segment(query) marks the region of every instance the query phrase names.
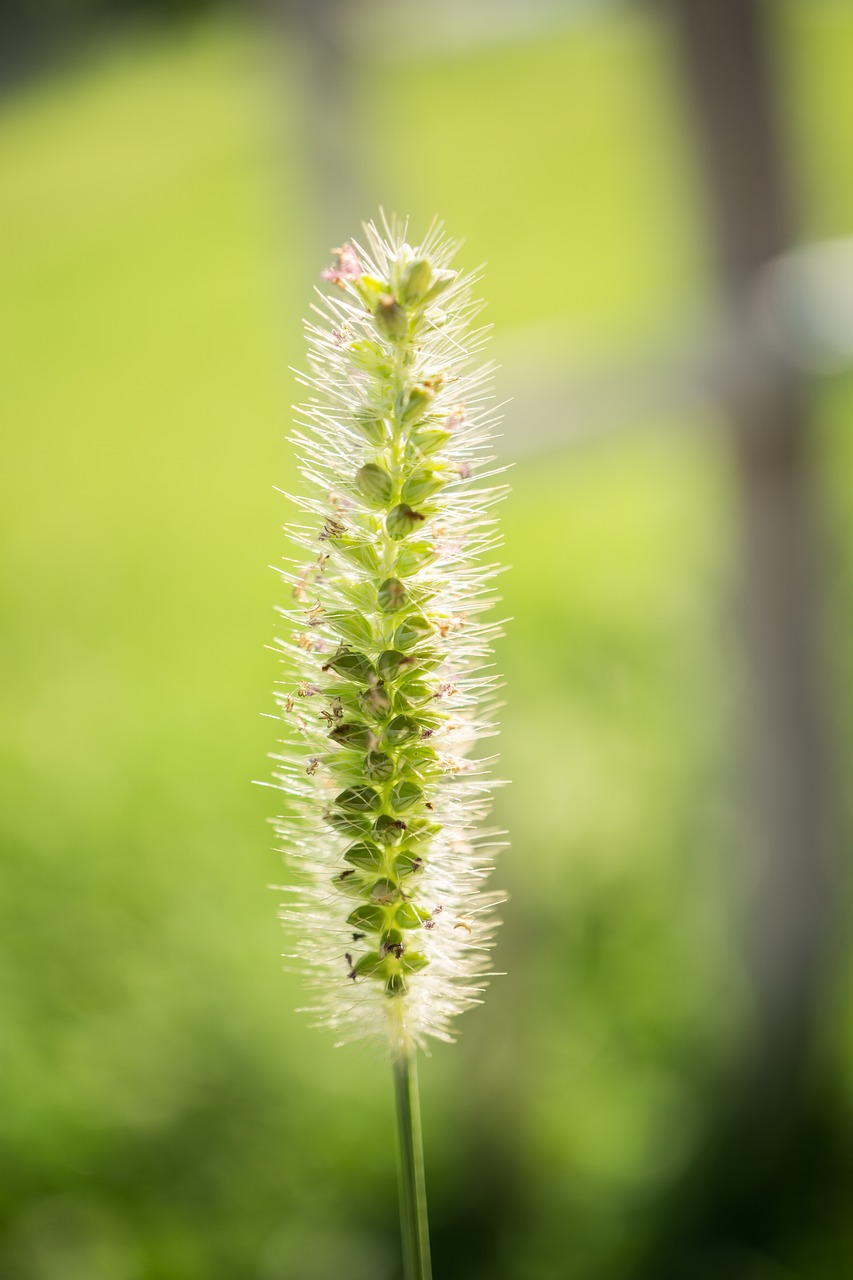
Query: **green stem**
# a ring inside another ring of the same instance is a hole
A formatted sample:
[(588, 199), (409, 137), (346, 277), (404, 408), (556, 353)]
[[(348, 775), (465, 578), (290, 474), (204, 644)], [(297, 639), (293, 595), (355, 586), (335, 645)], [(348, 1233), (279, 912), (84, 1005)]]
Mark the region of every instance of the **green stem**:
[(401, 1037), (399, 1047), (394, 1063), (394, 1071), (398, 1126), (398, 1156), (401, 1224), (405, 1280), (432, 1280), (429, 1241), (420, 1112), (417, 1081), (416, 1050), (408, 1040)]

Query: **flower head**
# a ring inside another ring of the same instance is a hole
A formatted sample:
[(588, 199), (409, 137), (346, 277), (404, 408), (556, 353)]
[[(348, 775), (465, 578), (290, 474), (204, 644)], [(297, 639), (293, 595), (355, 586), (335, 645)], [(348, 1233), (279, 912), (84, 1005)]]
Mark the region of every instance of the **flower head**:
[(310, 399), (300, 407), (295, 442), (308, 490), (293, 499), (305, 517), (290, 533), (309, 558), (284, 574), (292, 589), (292, 606), (279, 610), (295, 631), (279, 642), (287, 669), (279, 704), (292, 730), (287, 748), (277, 757), (276, 783), (291, 798), (290, 813), (276, 822), (284, 852), (300, 878), (284, 918), (296, 938), (296, 954), (319, 998), (312, 1011), (348, 1039), (394, 1031), (403, 1016), (410, 1040), (448, 1039), (451, 1017), (480, 999), (498, 896), (483, 889), (495, 847), (493, 834), (478, 829), (490, 806), (488, 761), (468, 753), (493, 732), (495, 678), (485, 664), (498, 629), (487, 618), (497, 566), (484, 560), (499, 542), (492, 508), (505, 491), (490, 479), (491, 367), (476, 364), (485, 330), (470, 327), (481, 306), (470, 298), (474, 277), (450, 268), (455, 248), (435, 226), (417, 248), (406, 243), (404, 227), (366, 225), (366, 247), (348, 242), (321, 276), (339, 287), (315, 309), (320, 321), (308, 323)]

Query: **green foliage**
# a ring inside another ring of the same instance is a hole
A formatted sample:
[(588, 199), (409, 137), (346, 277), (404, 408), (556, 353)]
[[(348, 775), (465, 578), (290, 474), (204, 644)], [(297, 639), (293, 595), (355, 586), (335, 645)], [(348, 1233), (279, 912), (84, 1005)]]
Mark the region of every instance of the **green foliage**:
[[(268, 706), (270, 560), (285, 511), (268, 486), (281, 472), (289, 390), (282, 365), (299, 362), (300, 334), (281, 330), (281, 314), (299, 314), (307, 283), (299, 265), (321, 253), (290, 195), (309, 184), (287, 136), (277, 151), (293, 181), (270, 182), (241, 39), (220, 30), (117, 56), (4, 105), (0, 119), (3, 411), (2, 897), (0, 1274), (8, 1280), (372, 1280), (393, 1275), (397, 1231), (386, 1071), (354, 1054), (318, 1052), (318, 1037), (290, 1014), (299, 985), (279, 974), (275, 898), (259, 887), (281, 876), (265, 831), (270, 796), (245, 781), (263, 774), (271, 729), (253, 711)], [(721, 447), (681, 424), (518, 465), (506, 514), (505, 612), (515, 619), (497, 655), (512, 694), (503, 716), (502, 771), (513, 778), (495, 820), (512, 828), (517, 851), (504, 865), (512, 901), (495, 964), (508, 972), (451, 1052), (438, 1051), (422, 1072), (437, 1272), (446, 1280), (634, 1280), (636, 1245), (659, 1215), (702, 1126), (708, 1072), (738, 1031), (740, 991), (727, 979), (731, 926), (716, 903), (729, 818), (718, 810), (730, 752), (721, 720), (732, 697), (721, 625), (732, 506)], [(415, 63), (370, 75), (357, 142), (377, 199), (427, 221), (438, 206), (491, 263), (488, 318), (498, 326), (542, 320), (581, 366), (590, 349), (665, 326), (704, 277), (688, 174), (671, 159), (686, 152), (680, 108), (651, 9), (619, 9), (558, 39)], [(853, 223), (853, 113), (848, 109), (853, 25), (843, 4), (784, 5), (780, 44), (809, 231), (848, 234)], [(833, 388), (823, 448), (832, 504), (835, 663), (846, 776), (853, 731), (850, 385)], [(818, 1204), (801, 1197), (775, 1259), (754, 1258), (754, 1272), (838, 1280), (849, 1245), (849, 1189), (841, 1176)], [(832, 1040), (851, 1075), (853, 1024), (841, 999)], [(350, 844), (378, 847), (400, 835), (391, 817)], [(831, 1116), (837, 1133), (848, 1132), (849, 1091)], [(389, 651), (405, 655), (418, 636), (401, 634)]]

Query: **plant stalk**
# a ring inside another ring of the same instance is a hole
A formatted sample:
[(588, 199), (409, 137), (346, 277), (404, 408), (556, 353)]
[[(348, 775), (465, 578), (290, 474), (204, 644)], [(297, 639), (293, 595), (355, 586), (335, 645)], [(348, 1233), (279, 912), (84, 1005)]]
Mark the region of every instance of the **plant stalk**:
[(394, 1072), (398, 1127), (398, 1158), (401, 1226), (405, 1280), (432, 1280), (429, 1240), (420, 1110), (417, 1078), (416, 1049), (407, 1038), (401, 1036), (394, 1062)]

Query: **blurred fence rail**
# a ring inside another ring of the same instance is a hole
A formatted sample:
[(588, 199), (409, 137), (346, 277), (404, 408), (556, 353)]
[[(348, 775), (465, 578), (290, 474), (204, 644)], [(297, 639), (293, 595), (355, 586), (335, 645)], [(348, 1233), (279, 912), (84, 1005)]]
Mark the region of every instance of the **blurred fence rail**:
[(631, 349), (600, 358), (583, 368), (566, 371), (566, 356), (577, 335), (553, 322), (503, 331), (495, 338), (494, 355), (503, 368), (502, 386), (510, 397), (505, 409), (504, 455), (512, 458), (583, 444), (653, 421), (701, 421), (703, 425), (722, 425), (726, 419), (719, 414), (697, 418), (696, 411), (728, 404), (734, 395), (756, 396), (769, 381), (836, 375), (853, 366), (853, 240), (843, 239), (796, 248), (763, 265), (751, 281), (740, 313), (687, 318), (674, 335), (650, 349)]

